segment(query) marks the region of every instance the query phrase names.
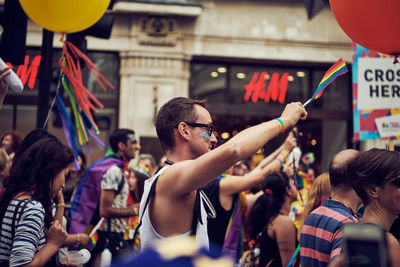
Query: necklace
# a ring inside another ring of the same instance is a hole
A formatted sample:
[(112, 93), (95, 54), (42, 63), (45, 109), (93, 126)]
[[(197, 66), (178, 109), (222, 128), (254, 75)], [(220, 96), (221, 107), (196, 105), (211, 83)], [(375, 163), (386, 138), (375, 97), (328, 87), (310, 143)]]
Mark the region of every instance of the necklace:
[(164, 163), (169, 165), (173, 165), (175, 163), (169, 160), (165, 160)]
[[(359, 219), (358, 215), (354, 212), (350, 206), (344, 202), (338, 199), (333, 197), (329, 197), (329, 199), (336, 201), (342, 204), (348, 208), (349, 208), (353, 216), (357, 218), (358, 219)], [(339, 208), (337, 206), (331, 203), (328, 204), (331, 205), (333, 207)]]

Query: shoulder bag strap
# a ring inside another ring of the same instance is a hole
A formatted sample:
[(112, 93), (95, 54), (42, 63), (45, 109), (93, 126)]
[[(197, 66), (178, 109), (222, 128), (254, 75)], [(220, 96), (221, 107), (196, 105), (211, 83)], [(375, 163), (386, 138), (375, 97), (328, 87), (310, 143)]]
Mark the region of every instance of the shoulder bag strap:
[(149, 202), (152, 197), (153, 196), (155, 192), (155, 188), (159, 177), (159, 175), (155, 177), (150, 189), (145, 203), (143, 209), (143, 211), (139, 219), (139, 222), (136, 228), (133, 236), (133, 240), (135, 240), (140, 227), (141, 227), (142, 223), (142, 220)]
[(206, 194), (202, 188), (201, 188), (197, 190), (199, 192), (204, 204), (204, 207), (207, 213), (207, 217), (213, 219), (215, 219), (217, 214), (216, 215), (216, 211), (212, 203), (209, 199)]
[(25, 199), (20, 201), (19, 202), (16, 207), (14, 211), (13, 217), (11, 225), (12, 229), (11, 236), (12, 234), (11, 238), (12, 242), (13, 242), (15, 235), (16, 222), (16, 218), (18, 213), (19, 207), (20, 209), (21, 204), (23, 204), (21, 212), (21, 217), (29, 201)]
[(190, 235), (195, 236), (197, 231), (197, 223), (199, 220), (201, 224), (203, 224), (201, 216), (201, 207), (200, 198), (200, 194), (199, 190), (196, 190), (196, 198), (195, 203), (193, 216), (191, 230)]
[(203, 205), (207, 213), (207, 217), (210, 218), (216, 218), (216, 213), (215, 209), (203, 189), (199, 188), (196, 192), (196, 198), (194, 211), (193, 218), (192, 222), (191, 235), (196, 235), (197, 228), (197, 224), (198, 220), (201, 224), (203, 224), (203, 220), (201, 212), (201, 203), (200, 199), (201, 199), (204, 205)]
[[(115, 193), (115, 196), (119, 194), (122, 190), (124, 186), (126, 177), (125, 176), (122, 170), (121, 169), (122, 175), (122, 176), (121, 180), (118, 185), (118, 187)], [(111, 220), (109, 219), (107, 219), (107, 226), (108, 232), (111, 232)]]

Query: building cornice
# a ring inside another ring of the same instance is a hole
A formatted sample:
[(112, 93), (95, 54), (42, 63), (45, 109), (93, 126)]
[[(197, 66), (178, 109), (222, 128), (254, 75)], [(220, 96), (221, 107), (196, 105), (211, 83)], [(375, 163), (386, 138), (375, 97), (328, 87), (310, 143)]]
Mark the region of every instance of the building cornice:
[(148, 3), (138, 2), (118, 2), (114, 4), (112, 12), (116, 13), (135, 14), (164, 15), (162, 16), (176, 16), (197, 17), (201, 15), (202, 11), (202, 5), (183, 5), (178, 3), (174, 3), (174, 2), (166, 4), (147, 2)]

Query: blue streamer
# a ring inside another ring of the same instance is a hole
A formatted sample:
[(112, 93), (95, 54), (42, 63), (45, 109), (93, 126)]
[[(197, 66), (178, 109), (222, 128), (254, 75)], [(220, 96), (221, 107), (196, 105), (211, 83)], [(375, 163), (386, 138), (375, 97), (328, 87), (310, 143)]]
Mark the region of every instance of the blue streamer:
[[(71, 134), (70, 133), (71, 144), (72, 142), (72, 147), (74, 151), (75, 157), (78, 158), (78, 150), (77, 145), (75, 139), (77, 137), (77, 133), (68, 114), (68, 113), (61, 97), (57, 92), (56, 96), (59, 106), (63, 116), (65, 119), (68, 125), (68, 129)], [(78, 141), (79, 147), (83, 150), (79, 143)]]

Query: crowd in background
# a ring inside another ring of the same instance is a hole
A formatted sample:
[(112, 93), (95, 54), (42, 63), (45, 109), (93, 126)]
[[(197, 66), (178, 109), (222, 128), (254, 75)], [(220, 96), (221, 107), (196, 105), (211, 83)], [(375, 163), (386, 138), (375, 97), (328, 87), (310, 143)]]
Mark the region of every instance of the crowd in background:
[[(199, 258), (198, 248), (186, 240), (185, 236), (193, 236), (196, 245), (207, 249), (201, 254), (212, 259), (223, 257), (229, 259), (227, 266), (324, 266), (341, 263), (342, 245), (341, 226), (347, 223), (369, 223), (377, 225), (384, 230), (391, 267), (399, 265), (400, 248), (396, 237), (389, 231), (400, 210), (400, 156), (399, 152), (377, 149), (361, 152), (350, 149), (339, 151), (331, 160), (328, 173), (314, 174), (312, 154), (293, 152), (299, 149), (295, 124), (308, 115), (300, 103), (289, 103), (279, 118), (249, 128), (239, 133), (223, 144), (217, 145), (210, 116), (203, 101), (179, 97), (168, 101), (159, 111), (156, 123), (157, 133), (166, 155), (159, 165), (151, 154), (140, 154), (140, 145), (133, 129), (115, 129), (109, 139), (109, 149), (101, 160), (88, 163), (82, 150), (76, 153), (47, 131), (40, 129), (33, 130), (23, 138), (16, 132), (12, 131), (2, 134), (0, 154), (0, 266), (75, 266), (67, 257), (68, 251), (86, 248), (91, 251), (91, 260), (84, 266), (103, 266), (112, 262), (115, 266), (150, 266), (174, 263), (177, 258)], [(280, 133), (287, 138), (278, 149), (266, 157), (252, 170), (248, 161), (255, 152)], [(160, 241), (171, 242), (164, 247)]]

